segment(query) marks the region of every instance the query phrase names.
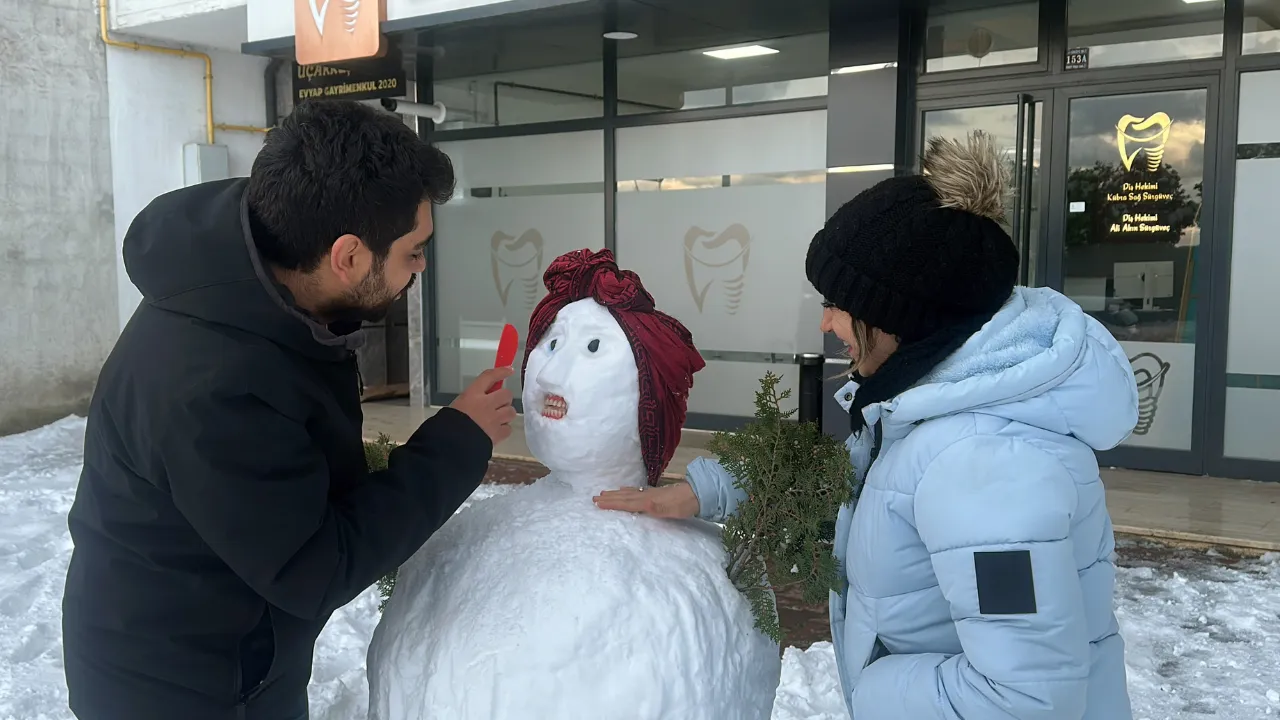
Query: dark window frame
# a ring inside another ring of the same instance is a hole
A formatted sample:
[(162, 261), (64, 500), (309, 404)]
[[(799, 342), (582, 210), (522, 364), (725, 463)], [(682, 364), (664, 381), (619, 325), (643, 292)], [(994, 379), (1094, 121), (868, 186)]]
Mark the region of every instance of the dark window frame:
[[(827, 96), (819, 96), (714, 107), (624, 115), (618, 115), (618, 43), (623, 41), (604, 39), (603, 33), (613, 28), (617, 15), (616, 0), (605, 0), (603, 7), (601, 34), (604, 99), (602, 117), (583, 118), (514, 125), (446, 130), (420, 129), (420, 133), (435, 143), (591, 131), (602, 131), (604, 147), (604, 247), (617, 252), (617, 176), (616, 136), (618, 129), (827, 110)], [(439, 391), (439, 333), (435, 309), (439, 307), (436, 277), (435, 242), (428, 247), (428, 272), (422, 295), (424, 333), (424, 390), (428, 403), (435, 405), (448, 405), (458, 394)], [(703, 413), (689, 413), (685, 427), (702, 430), (737, 430), (752, 418)], [(433, 74), (429, 56), (423, 61), (420, 55), (416, 69), (419, 77), (431, 78)], [(427, 93), (419, 92), (418, 101), (430, 101), (433, 82), (426, 82)], [(419, 33), (420, 46), (431, 46), (429, 29)], [(522, 413), (522, 404), (518, 397), (514, 405)]]
[[(961, 107), (970, 99), (1008, 97), (1011, 103), (1018, 92), (1070, 96), (1072, 88), (1089, 89), (1132, 83), (1135, 91), (1152, 82), (1151, 89), (1185, 87), (1212, 81), (1210, 115), (1216, 114), (1216, 127), (1206, 139), (1206, 167), (1212, 166), (1213, 204), (1204, 226), (1211, 238), (1197, 292), (1205, 306), (1198, 314), (1198, 333), (1205, 333), (1198, 342), (1196, 372), (1204, 378), (1196, 392), (1195, 411), (1202, 416), (1193, 432), (1193, 447), (1200, 459), (1190, 451), (1143, 448), (1122, 448), (1103, 454), (1103, 463), (1158, 472), (1200, 473), (1220, 477), (1280, 482), (1280, 462), (1225, 456), (1228, 321), (1231, 295), (1230, 275), (1235, 198), (1236, 152), (1239, 117), (1239, 90), (1242, 73), (1280, 69), (1280, 52), (1242, 55), (1244, 0), (1224, 0), (1223, 56), (1215, 58), (1069, 71), (1063, 68), (1067, 48), (1066, 0), (1041, 0), (1041, 23), (1050, 22), (1045, 40), (1049, 65), (1045, 70), (1008, 66), (981, 71), (922, 73), (923, 40), (918, 38), (902, 52), (916, 64), (900, 69), (914, 85), (917, 103), (908, 122), (919, 123), (920, 108)], [(1041, 232), (1048, 232), (1058, 219), (1048, 202)], [(919, 140), (914, 133), (906, 135), (905, 154), (917, 154)], [(919, 10), (903, 9), (903, 21), (918, 21)], [(1041, 257), (1048, 261), (1061, 247), (1042, 247)], [(1066, 128), (1046, 127), (1051, 138)], [(1046, 186), (1054, 182), (1052, 170), (1043, 181)], [(1066, 101), (1058, 112), (1066, 118)], [(1042, 276), (1046, 282), (1053, 279), (1049, 273)]]

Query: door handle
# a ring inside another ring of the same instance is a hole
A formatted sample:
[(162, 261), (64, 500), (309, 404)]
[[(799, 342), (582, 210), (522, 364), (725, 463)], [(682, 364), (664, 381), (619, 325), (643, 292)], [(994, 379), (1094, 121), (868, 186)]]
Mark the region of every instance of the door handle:
[(1019, 139), (1016, 153), (1019, 158), (1014, 172), (1019, 175), (1016, 182), (1015, 218), (1013, 224), (1015, 234), (1014, 239), (1017, 245), (1021, 260), (1020, 264), (1019, 283), (1023, 285), (1029, 284), (1031, 266), (1029, 260), (1033, 230), (1031, 226), (1032, 190), (1034, 175), (1034, 158), (1036, 115), (1036, 102), (1034, 97), (1029, 94), (1019, 94), (1018, 110), (1019, 122), (1018, 133)]

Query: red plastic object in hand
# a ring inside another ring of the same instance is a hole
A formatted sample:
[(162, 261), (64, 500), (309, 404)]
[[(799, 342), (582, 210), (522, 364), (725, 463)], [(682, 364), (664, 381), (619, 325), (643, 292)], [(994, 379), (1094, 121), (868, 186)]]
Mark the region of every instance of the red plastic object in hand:
[[(515, 359), (518, 347), (518, 332), (512, 324), (505, 324), (501, 334), (494, 368), (511, 367)], [(491, 393), (501, 388), (503, 383), (496, 383), (486, 392)]]

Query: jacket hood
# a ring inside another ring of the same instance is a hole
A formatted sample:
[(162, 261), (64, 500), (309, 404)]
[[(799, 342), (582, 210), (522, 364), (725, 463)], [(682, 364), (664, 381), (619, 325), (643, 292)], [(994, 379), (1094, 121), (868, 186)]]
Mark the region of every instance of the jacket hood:
[(149, 306), (251, 333), (323, 361), (344, 359), (363, 342), (363, 336), (357, 325), (341, 328), (322, 325), (297, 308), (289, 291), (270, 276), (259, 255), (252, 234), (245, 194), (248, 180), (241, 178), (192, 186), (157, 197), (133, 221), (124, 239), (123, 256), (127, 273)]
[(887, 424), (904, 425), (963, 412), (987, 414), (1077, 438), (1096, 450), (1108, 450), (1125, 441), (1137, 423), (1138, 395), (1132, 368), (1122, 348), (1109, 332), (1069, 299), (1047, 288), (1017, 288), (1005, 306), (977, 333), (917, 385), (884, 404), (881, 417)]

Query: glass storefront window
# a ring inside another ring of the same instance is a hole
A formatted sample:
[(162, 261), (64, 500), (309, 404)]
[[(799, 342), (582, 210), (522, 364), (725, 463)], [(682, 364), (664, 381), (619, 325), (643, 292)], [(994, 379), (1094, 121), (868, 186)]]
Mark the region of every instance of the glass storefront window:
[[(675, 52), (635, 56), (622, 55), (618, 62), (618, 113), (622, 115), (747, 104), (827, 95), (829, 37), (823, 32), (804, 35), (716, 45)], [(633, 51), (627, 43), (620, 43), (620, 54)]]
[[(436, 277), (437, 288), (436, 327), (438, 342), (435, 389), (443, 393), (458, 393), (492, 363), (503, 324), (512, 323), (526, 337), (530, 312), (545, 293), (541, 275), (551, 260), (568, 251), (583, 248), (602, 249), (604, 228), (603, 133), (595, 131), (439, 143), (452, 160), (459, 180), (453, 199), (435, 210)], [(518, 399), (521, 389), (518, 376), (507, 383)]]
[(1245, 0), (1242, 53), (1247, 54), (1255, 54), (1280, 52), (1280, 0)]
[(617, 135), (617, 253), (620, 265), (640, 273), (661, 309), (684, 322), (709, 365), (696, 378), (688, 406), (691, 413), (750, 418), (759, 380), (768, 370), (783, 376), (782, 386), (796, 389), (798, 369), (792, 362), (794, 352), (822, 352), (820, 301), (804, 277), (804, 258), (810, 240), (826, 219), (826, 111), (817, 111), (621, 129)]
[(1098, 68), (1219, 57), (1223, 51), (1224, 0), (1143, 0), (1139, 2), (1118, 3), (1113, 0), (1068, 0), (1068, 47), (1072, 49), (1088, 49), (1088, 68)]
[(1280, 186), (1280, 126), (1273, 120), (1280, 111), (1280, 71), (1242, 73), (1239, 100), (1239, 124), (1230, 269), (1230, 294), (1227, 329), (1226, 406), (1224, 434), (1224, 453), (1227, 457), (1280, 462), (1280, 444), (1276, 440), (1276, 428), (1280, 427), (1280, 335), (1275, 330), (1277, 272), (1280, 268), (1280, 243), (1276, 242), (1276, 188)]
[(1039, 58), (1039, 3), (1020, 0), (931, 0), (927, 13), (927, 27), (925, 39), (926, 73), (1037, 62)]
[(593, 3), (574, 3), (528, 12), (502, 15), (480, 23), (464, 23), (445, 26), (432, 32), (430, 45), (415, 51), (433, 56), (434, 99), (447, 107), (446, 121), (435, 128), (439, 130), (522, 125), (532, 123), (603, 117), (603, 47), (598, 10)]
[(1208, 91), (1199, 89), (1071, 99), (1069, 107), (1067, 202), (1063, 272), (1064, 291), (1122, 342), (1139, 385), (1139, 423), (1127, 445), (1185, 450), (1191, 447), (1195, 374), (1197, 301), (1195, 290), (1200, 255)]
[(574, 66), (448, 79), (437, 79), (434, 85), (434, 99), (444, 103), (447, 109), (446, 121), (437, 127), (441, 130), (503, 126), (598, 117), (603, 116), (603, 72), (601, 62)]
[(828, 60), (830, 10), (827, 2), (782, 2), (763, 0), (616, 0), (617, 13), (616, 28), (632, 35), (630, 39), (614, 41), (618, 56), (618, 114), (623, 115), (686, 110), (826, 96), (830, 68)]
[[(1018, 120), (1018, 105), (1011, 103), (1003, 104), (934, 110), (923, 114), (923, 138), (926, 142), (931, 137), (962, 139), (975, 130), (981, 130), (991, 135), (1007, 162), (1009, 177), (1013, 185), (1023, 181), (1022, 174), (1017, 166)], [(1029, 215), (1029, 228), (1025, 235), (1030, 241), (1023, 249), (1025, 256), (1021, 258), (1028, 286), (1038, 285), (1035, 270), (1038, 256), (1040, 231), (1040, 186), (1041, 150), (1043, 134), (1043, 103), (1037, 101), (1034, 105), (1034, 115), (1033, 138), (1030, 161), (1032, 166), (1030, 192), (1025, 194), (1031, 204)], [(1014, 203), (1008, 203), (1005, 231), (1013, 235), (1012, 215), (1017, 209)]]

